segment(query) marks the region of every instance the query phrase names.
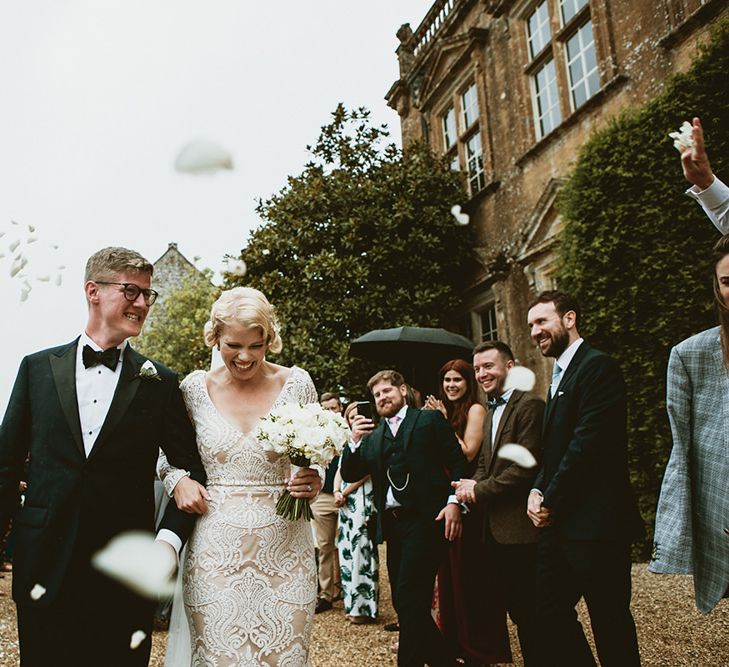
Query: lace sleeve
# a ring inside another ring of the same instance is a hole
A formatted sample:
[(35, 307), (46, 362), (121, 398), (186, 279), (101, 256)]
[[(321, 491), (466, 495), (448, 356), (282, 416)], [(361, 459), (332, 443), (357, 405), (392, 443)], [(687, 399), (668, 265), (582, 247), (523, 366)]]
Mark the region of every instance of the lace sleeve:
[(157, 474), (164, 487), (166, 493), (171, 498), (176, 485), (184, 476), (190, 476), (190, 472), (183, 469), (176, 468), (170, 464), (164, 452), (160, 448), (157, 464)]
[(302, 404), (318, 403), (318, 395), (314, 384), (308, 372), (297, 367), (299, 377), (295, 386), (296, 398)]

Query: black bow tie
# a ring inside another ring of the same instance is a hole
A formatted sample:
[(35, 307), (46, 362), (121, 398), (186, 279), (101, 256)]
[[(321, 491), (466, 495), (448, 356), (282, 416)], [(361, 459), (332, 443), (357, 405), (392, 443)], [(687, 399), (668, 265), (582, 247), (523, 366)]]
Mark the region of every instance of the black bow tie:
[(102, 351), (97, 351), (88, 345), (84, 345), (82, 352), (82, 360), (85, 368), (90, 368), (101, 364), (113, 371), (115, 371), (120, 355), (121, 350), (115, 347)]
[(506, 405), (507, 401), (501, 396), (497, 397), (488, 399), (487, 402), (489, 408), (494, 409), (501, 405)]

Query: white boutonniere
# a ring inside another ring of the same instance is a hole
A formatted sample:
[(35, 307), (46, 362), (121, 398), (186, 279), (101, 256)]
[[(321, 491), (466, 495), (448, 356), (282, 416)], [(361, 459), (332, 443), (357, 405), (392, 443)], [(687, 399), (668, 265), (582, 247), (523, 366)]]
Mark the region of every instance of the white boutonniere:
[(138, 372), (137, 377), (147, 380), (152, 380), (161, 381), (159, 374), (154, 364), (150, 360), (146, 360)]

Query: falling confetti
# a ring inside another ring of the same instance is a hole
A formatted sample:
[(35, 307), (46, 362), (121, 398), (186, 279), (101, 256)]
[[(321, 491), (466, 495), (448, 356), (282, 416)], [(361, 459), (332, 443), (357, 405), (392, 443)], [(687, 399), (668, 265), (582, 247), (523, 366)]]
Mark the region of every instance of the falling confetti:
[(141, 630), (136, 630), (132, 635), (130, 641), (130, 648), (133, 650), (137, 649), (140, 646), (147, 636), (145, 632)]
[(168, 545), (156, 542), (152, 534), (140, 532), (127, 532), (115, 537), (100, 551), (93, 556), (92, 563), (97, 569), (118, 581), (132, 590), (151, 599), (172, 594), (174, 589), (174, 582), (171, 576), (176, 565), (175, 558)]
[(460, 205), (454, 205), (451, 209), (451, 214), (455, 217), (457, 224), (465, 226), (469, 224), (470, 219), (469, 214), (463, 213)]
[(22, 255), (18, 255), (13, 261), (11, 265), (10, 272), (10, 276), (14, 277), (20, 273), (27, 264), (27, 259)]
[(174, 163), (174, 167), (176, 171), (193, 175), (212, 174), (222, 170), (233, 170), (233, 163), (231, 155), (224, 149), (216, 143), (208, 140), (196, 140), (186, 145), (179, 153)]
[(536, 460), (528, 449), (521, 445), (513, 443), (508, 443), (500, 447), (497, 453), (497, 457), (514, 462), (519, 466), (525, 468), (534, 468), (537, 464)]
[(15, 252), (15, 251), (18, 247), (20, 245), (20, 241), (18, 239), (10, 244), (9, 248), (11, 252)]
[(535, 374), (528, 368), (521, 366), (513, 366), (508, 372), (504, 385), (504, 391), (511, 389), (516, 389), (522, 391), (530, 391), (534, 388), (536, 380)]
[(46, 588), (39, 584), (35, 584), (30, 593), (30, 598), (36, 601), (40, 599), (46, 592)]
[(270, 252), (272, 252), (268, 249), (264, 249), (261, 251), (262, 255), (266, 256), (270, 255)]
[(26, 243), (29, 244), (36, 242), (38, 240), (37, 236), (33, 235), (31, 235), (26, 239)]
[(226, 272), (236, 276), (242, 277), (246, 274), (247, 268), (246, 263), (242, 260), (236, 260), (228, 259), (226, 262)]

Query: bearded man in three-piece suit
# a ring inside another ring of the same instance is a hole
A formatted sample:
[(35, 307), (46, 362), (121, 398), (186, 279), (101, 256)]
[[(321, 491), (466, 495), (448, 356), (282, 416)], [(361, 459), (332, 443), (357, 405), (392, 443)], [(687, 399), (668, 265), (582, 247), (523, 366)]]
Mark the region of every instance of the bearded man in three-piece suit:
[(601, 666), (630, 667), (640, 665), (635, 626), (630, 610), (631, 586), (630, 542), (642, 533), (643, 527), (629, 479), (628, 467), (626, 386), (616, 360), (590, 346), (578, 333), (579, 306), (571, 296), (558, 290), (541, 293), (528, 311), (529, 332), (544, 356), (556, 358), (546, 405), (542, 435), (543, 464), (528, 499), (528, 515), (541, 532), (537, 552), (537, 613), (547, 665), (594, 666), (595, 662), (574, 608), (583, 595), (587, 605)]
[(387, 565), (393, 593), (393, 602), (400, 624), (398, 667), (440, 667), (455, 665), (455, 656), (449, 656), (444, 639), (431, 616), (431, 604), (436, 573), (445, 555), (447, 542), (457, 538), (461, 531), (461, 510), (449, 485), (465, 474), (467, 462), (452, 428), (438, 410), (421, 411), (407, 406), (407, 386), (401, 374), (391, 370), (378, 372), (368, 383), (381, 419), (376, 429), (372, 420), (359, 415), (352, 423), (352, 441), (342, 453), (341, 474), (345, 481), (354, 482), (370, 474), (374, 486), (377, 514), (376, 543), (387, 542)]
[[(25, 461), (29, 458), (25, 502), (15, 518), (16, 543), (13, 577), (13, 596), (17, 607), (21, 662), (22, 667), (47, 667), (51, 665), (145, 666), (149, 659), (154, 602), (139, 597), (93, 569), (90, 558), (113, 538), (124, 531), (154, 531), (154, 473), (160, 446), (175, 466), (189, 471), (202, 498), (205, 476), (197, 451), (194, 432), (186, 412), (175, 373), (160, 364), (149, 361), (130, 347), (126, 339), (138, 335), (157, 293), (151, 289), (152, 265), (135, 251), (112, 247), (98, 251), (87, 262), (84, 287), (89, 317), (83, 333), (71, 343), (32, 354), (23, 358), (0, 431), (0, 526), (4, 526), (17, 506), (19, 482)], [(174, 570), (175, 552), (193, 529), (194, 515), (170, 503), (161, 523), (157, 543)], [(148, 637), (135, 651), (130, 648), (131, 635), (141, 629)]]

